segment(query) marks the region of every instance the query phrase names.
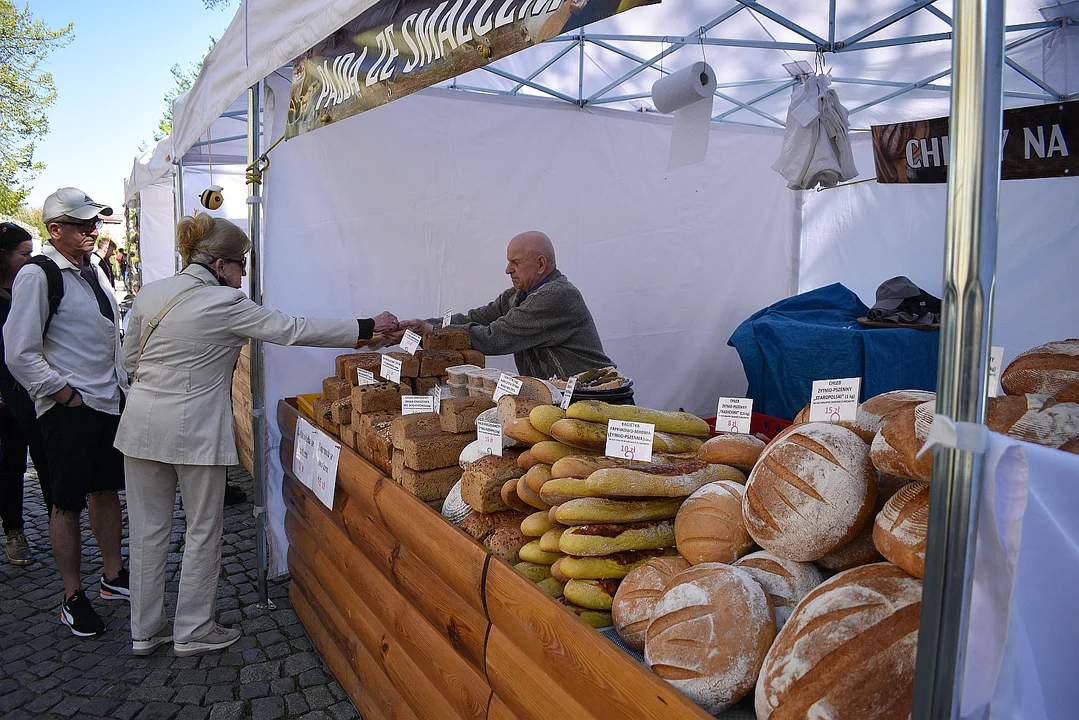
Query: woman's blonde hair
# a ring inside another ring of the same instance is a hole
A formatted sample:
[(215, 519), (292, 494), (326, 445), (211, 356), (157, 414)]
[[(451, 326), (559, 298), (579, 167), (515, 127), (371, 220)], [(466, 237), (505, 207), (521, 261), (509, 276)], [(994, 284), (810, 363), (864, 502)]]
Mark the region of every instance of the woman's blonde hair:
[(177, 225), (178, 246), (184, 266), (196, 262), (210, 264), (219, 258), (241, 259), (250, 250), (251, 244), (247, 236), (238, 226), (226, 219), (213, 217), (206, 213), (198, 212), (193, 216), (184, 216)]

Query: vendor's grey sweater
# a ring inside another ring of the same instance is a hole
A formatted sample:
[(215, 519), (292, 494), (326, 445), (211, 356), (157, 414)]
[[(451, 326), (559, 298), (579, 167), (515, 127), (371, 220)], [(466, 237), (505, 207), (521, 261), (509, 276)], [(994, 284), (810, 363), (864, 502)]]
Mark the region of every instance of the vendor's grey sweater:
[(558, 270), (554, 270), (543, 284), (520, 299), (522, 293), (511, 287), (488, 305), (452, 316), (452, 324), (465, 327), (469, 332), (472, 348), (489, 355), (513, 354), (519, 374), (540, 378), (565, 377), (588, 369), (614, 365), (604, 352), (593, 318), (579, 290)]

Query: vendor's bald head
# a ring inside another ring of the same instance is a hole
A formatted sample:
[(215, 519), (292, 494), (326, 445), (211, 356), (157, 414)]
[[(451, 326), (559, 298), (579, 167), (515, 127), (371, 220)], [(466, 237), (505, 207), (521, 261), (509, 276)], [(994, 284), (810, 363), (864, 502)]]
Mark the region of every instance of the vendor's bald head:
[(507, 264), (506, 272), (511, 278), (514, 288), (518, 290), (531, 291), (549, 274), (556, 269), (555, 253), (552, 242), (544, 233), (537, 231), (527, 231), (512, 238), (507, 249)]

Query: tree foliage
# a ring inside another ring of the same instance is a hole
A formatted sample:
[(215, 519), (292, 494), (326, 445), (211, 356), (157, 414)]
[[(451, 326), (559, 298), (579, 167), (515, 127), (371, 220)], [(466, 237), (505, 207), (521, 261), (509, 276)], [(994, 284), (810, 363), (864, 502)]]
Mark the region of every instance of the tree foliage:
[(170, 70), (174, 79), (174, 84), (164, 95), (164, 100), (166, 107), (154, 133), (154, 140), (159, 141), (170, 134), (172, 130), (172, 103), (181, 94), (189, 89), (200, 72), (202, 63), (192, 63), (186, 70), (178, 64), (173, 65)]
[(203, 0), (204, 4), (207, 9), (223, 9), (228, 8), (231, 4), (233, 0)]
[(50, 53), (67, 45), (74, 38), (73, 23), (59, 29), (52, 29), (43, 22), (34, 20), (28, 5), (19, 10), (11, 0), (0, 0), (0, 213), (12, 214), (20, 207), (30, 189), (27, 185), (45, 165), (34, 161), (35, 141), (47, 135), (49, 125), (45, 111), (56, 99), (56, 91), (51, 73), (40, 70), (39, 66)]

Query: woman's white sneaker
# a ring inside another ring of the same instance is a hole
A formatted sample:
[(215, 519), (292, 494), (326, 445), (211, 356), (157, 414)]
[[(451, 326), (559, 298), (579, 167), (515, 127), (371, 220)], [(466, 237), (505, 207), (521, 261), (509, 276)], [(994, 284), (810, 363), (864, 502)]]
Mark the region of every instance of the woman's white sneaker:
[(232, 645), (241, 637), (241, 630), (237, 628), (227, 628), (216, 623), (214, 629), (201, 639), (182, 643), (174, 643), (173, 650), (176, 657), (186, 657), (226, 648)]

